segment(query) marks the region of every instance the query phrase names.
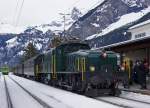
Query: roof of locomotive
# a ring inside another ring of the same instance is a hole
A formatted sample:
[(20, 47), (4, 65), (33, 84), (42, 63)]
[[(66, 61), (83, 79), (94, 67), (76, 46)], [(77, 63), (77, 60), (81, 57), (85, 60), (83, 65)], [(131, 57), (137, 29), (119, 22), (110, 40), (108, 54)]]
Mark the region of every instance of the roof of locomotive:
[(63, 43), (60, 45), (56, 47), (56, 48), (68, 46), (72, 44), (76, 45), (80, 44), (84, 45), (88, 45), (89, 46), (87, 43), (83, 42), (67, 42)]
[(84, 49), (90, 49), (90, 47), (87, 43), (79, 42), (65, 42), (67, 43), (63, 43), (55, 48), (52, 48), (45, 52), (44, 55), (46, 55), (50, 54), (53, 50), (58, 49), (63, 49), (67, 51), (72, 49), (73, 48), (77, 47), (78, 49), (80, 45), (81, 46), (86, 46), (84, 48), (82, 47), (79, 48)]
[(105, 53), (110, 54), (115, 54), (115, 52), (111, 51), (97, 50), (81, 50), (74, 52), (67, 55), (77, 55), (86, 56), (90, 54), (101, 54), (105, 52)]

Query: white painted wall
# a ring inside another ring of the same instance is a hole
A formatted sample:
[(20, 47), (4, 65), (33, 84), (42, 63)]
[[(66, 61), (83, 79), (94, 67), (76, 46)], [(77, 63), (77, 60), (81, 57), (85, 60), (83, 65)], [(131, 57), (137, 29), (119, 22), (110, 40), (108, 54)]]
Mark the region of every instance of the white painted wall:
[(145, 37), (149, 37), (148, 36), (150, 37), (150, 24), (145, 24), (147, 25), (140, 26), (140, 27), (128, 30), (130, 33), (131, 31), (132, 37), (131, 39), (136, 39), (135, 36), (139, 34), (145, 33)]

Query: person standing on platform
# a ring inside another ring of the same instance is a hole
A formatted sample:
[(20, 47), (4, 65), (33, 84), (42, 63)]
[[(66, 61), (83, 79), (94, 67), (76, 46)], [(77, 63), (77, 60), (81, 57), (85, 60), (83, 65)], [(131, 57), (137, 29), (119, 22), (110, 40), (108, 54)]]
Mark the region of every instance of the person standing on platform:
[(146, 73), (146, 68), (144, 64), (144, 61), (140, 63), (139, 70), (139, 80), (141, 87), (141, 89), (146, 89), (147, 88), (146, 83), (146, 75), (147, 71)]
[(138, 76), (139, 72), (139, 64), (140, 66), (138, 59), (135, 63), (133, 70), (133, 79), (135, 83), (139, 84), (139, 74)]
[(124, 74), (123, 73), (124, 78), (123, 82), (124, 88), (129, 88), (129, 78), (127, 69), (128, 69), (126, 61), (124, 61), (121, 67), (122, 69), (120, 70), (122, 70)]

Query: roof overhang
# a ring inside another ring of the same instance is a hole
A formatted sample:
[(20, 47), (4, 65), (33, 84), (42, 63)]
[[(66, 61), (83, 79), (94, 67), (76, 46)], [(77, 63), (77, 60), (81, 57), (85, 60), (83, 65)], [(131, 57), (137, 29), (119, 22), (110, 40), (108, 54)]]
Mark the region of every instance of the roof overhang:
[(111, 50), (120, 51), (118, 52), (123, 51), (134, 49), (138, 49), (141, 48), (150, 47), (150, 36), (146, 36), (148, 37), (143, 37), (138, 39), (125, 41), (113, 44), (112, 44), (98, 48), (101, 49)]

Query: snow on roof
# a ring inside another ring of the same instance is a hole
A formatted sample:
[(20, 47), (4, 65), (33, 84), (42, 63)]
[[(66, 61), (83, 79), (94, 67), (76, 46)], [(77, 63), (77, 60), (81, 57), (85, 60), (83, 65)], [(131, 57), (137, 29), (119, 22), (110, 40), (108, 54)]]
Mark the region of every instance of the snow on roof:
[(128, 29), (133, 29), (147, 24), (150, 24), (150, 19), (148, 20), (143, 22), (133, 26)]
[(120, 19), (118, 21), (111, 24), (106, 28), (102, 30), (102, 32), (98, 34), (95, 34), (86, 38), (86, 40), (88, 40), (99, 37), (100, 36), (102, 36), (114, 30), (123, 26), (131, 23), (138, 20), (149, 12), (150, 12), (150, 5), (149, 7), (141, 11), (136, 13), (134, 12), (127, 14), (124, 15), (120, 17)]

